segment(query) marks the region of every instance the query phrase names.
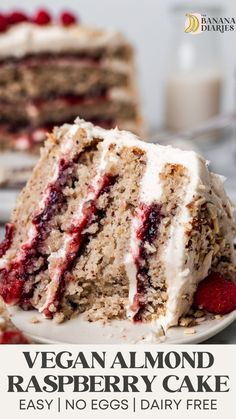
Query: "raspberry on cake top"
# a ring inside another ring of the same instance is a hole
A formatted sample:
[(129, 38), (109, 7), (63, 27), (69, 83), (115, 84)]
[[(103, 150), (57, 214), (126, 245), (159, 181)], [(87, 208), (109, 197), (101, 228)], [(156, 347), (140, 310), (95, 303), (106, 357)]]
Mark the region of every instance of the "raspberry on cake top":
[(30, 17), (19, 12), (15, 12), (8, 15), (0, 14), (0, 149), (11, 149), (36, 151), (46, 138), (46, 134), (55, 125), (73, 121), (77, 115), (108, 128), (118, 126), (141, 134), (143, 127), (135, 81), (134, 58), (133, 48), (122, 34), (112, 29), (102, 29), (83, 26), (78, 22), (76, 16), (68, 12), (61, 13), (59, 20), (53, 19), (46, 10), (39, 10), (35, 15)]

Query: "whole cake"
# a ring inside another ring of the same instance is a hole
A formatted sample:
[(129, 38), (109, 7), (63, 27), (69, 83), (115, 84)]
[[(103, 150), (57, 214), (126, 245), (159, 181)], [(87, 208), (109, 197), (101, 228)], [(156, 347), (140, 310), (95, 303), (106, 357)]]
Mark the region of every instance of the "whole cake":
[(77, 115), (107, 128), (118, 126), (140, 134), (142, 127), (134, 78), (134, 70), (133, 49), (123, 35), (113, 30), (106, 30), (84, 27), (77, 23), (75, 16), (67, 12), (62, 13), (58, 21), (52, 21), (51, 17), (46, 10), (39, 10), (34, 16), (30, 17), (17, 11), (7, 15), (0, 14), (0, 149), (35, 150), (45, 139), (47, 131), (55, 125), (73, 121)]
[(16, 304), (25, 309), (35, 308), (49, 318), (55, 317), (58, 322), (69, 318), (76, 313), (83, 313), (90, 320), (130, 319), (135, 322), (149, 322), (164, 329), (177, 324), (179, 320), (191, 307), (198, 284), (209, 275), (217, 282), (222, 276), (227, 284), (231, 284), (235, 273), (235, 253), (234, 249), (235, 227), (234, 208), (224, 192), (222, 178), (209, 172), (206, 162), (195, 153), (140, 141), (135, 135), (118, 129), (106, 130), (78, 118), (73, 125), (65, 124), (50, 134), (40, 159), (26, 187), (21, 193), (11, 221), (7, 226), (5, 239), (0, 248), (0, 294), (7, 304)]

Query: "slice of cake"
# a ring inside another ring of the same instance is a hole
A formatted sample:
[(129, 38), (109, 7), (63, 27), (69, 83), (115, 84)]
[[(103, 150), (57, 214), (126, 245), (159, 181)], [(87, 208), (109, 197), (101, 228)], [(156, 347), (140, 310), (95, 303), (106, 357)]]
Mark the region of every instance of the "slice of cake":
[(55, 317), (58, 322), (69, 318), (76, 313), (84, 313), (88, 320), (129, 319), (134, 322), (150, 322), (165, 329), (178, 323), (179, 318), (189, 311), (198, 284), (211, 272), (219, 273), (229, 280), (233, 280), (235, 269), (235, 253), (234, 249), (235, 225), (234, 210), (224, 191), (222, 178), (209, 172), (206, 161), (193, 152), (142, 142), (131, 133), (117, 129), (107, 130), (78, 119), (73, 125), (65, 124), (50, 135), (37, 165), (30, 180), (20, 196), (10, 224), (7, 225), (6, 236), (0, 248), (0, 294), (7, 304), (16, 304), (25, 309), (35, 308), (49, 318)]
[(46, 134), (53, 126), (67, 122), (73, 122), (77, 115), (107, 128), (118, 126), (139, 133), (143, 130), (135, 84), (133, 50), (123, 35), (113, 30), (92, 28), (85, 27), (77, 24), (75, 16), (68, 13), (62, 13), (59, 21), (52, 21), (51, 17), (45, 10), (40, 10), (35, 16), (31, 17), (17, 13), (6, 15), (1, 14), (0, 27), (0, 148), (4, 149), (31, 150), (37, 149), (45, 139)]

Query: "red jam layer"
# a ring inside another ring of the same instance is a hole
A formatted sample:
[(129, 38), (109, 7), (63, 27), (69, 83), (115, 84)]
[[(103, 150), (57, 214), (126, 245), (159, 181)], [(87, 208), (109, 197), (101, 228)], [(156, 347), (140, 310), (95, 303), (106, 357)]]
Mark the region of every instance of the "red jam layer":
[(4, 240), (0, 243), (0, 258), (4, 256), (7, 251), (11, 246), (13, 239), (15, 230), (15, 226), (13, 224), (9, 223), (7, 223), (5, 229), (5, 236)]
[[(101, 178), (100, 185), (97, 191), (96, 191), (94, 199), (86, 202), (83, 207), (83, 217), (78, 222), (73, 224), (67, 233), (71, 234), (71, 240), (63, 263), (58, 281), (59, 285), (55, 294), (48, 304), (44, 311), (44, 315), (49, 318), (52, 318), (54, 313), (58, 310), (61, 298), (63, 294), (65, 286), (67, 272), (70, 272), (73, 267), (76, 260), (82, 254), (90, 236), (90, 235), (84, 231), (94, 222), (98, 222), (105, 216), (105, 212), (98, 209), (96, 204), (100, 196), (109, 191), (111, 186), (114, 184), (116, 177), (106, 174)], [(53, 313), (50, 311), (50, 307), (53, 303)], [(93, 191), (92, 186), (88, 190)]]
[(147, 244), (151, 245), (155, 240), (157, 238), (158, 232), (162, 217), (161, 211), (162, 207), (159, 203), (154, 203), (150, 205), (145, 204), (141, 204), (140, 209), (140, 213), (139, 218), (141, 219), (142, 223), (141, 227), (137, 230), (136, 235), (137, 238), (140, 242), (138, 255), (134, 257), (137, 270), (137, 292), (134, 298), (132, 309), (136, 312), (133, 318), (133, 322), (138, 322), (142, 321), (143, 314), (145, 310), (145, 305), (142, 301), (142, 297), (145, 295), (146, 291), (150, 284), (150, 280), (148, 272), (149, 270), (149, 255), (147, 254), (146, 245)]
[[(18, 147), (29, 150), (36, 146), (37, 144), (40, 145), (46, 140), (47, 134), (51, 131), (52, 127), (47, 128), (45, 127), (41, 127), (43, 128), (38, 128), (31, 131), (27, 130), (18, 135), (15, 136), (14, 141), (16, 147)], [(20, 142), (23, 142), (23, 145), (19, 146)]]
[(37, 107), (39, 109), (43, 107), (45, 105), (57, 103), (59, 102), (67, 105), (74, 106), (82, 104), (98, 104), (101, 102), (108, 101), (109, 99), (108, 93), (105, 91), (96, 94), (74, 95), (70, 94), (46, 98), (42, 98), (33, 100), (33, 105)]
[[(38, 144), (39, 145), (44, 141), (45, 141), (47, 133), (51, 131), (53, 127), (52, 125), (48, 125), (47, 127), (43, 127), (34, 129), (35, 130), (30, 131), (26, 129), (24, 133), (23, 131), (22, 133), (15, 136), (14, 141), (17, 148), (17, 142), (24, 141), (25, 141), (27, 149), (31, 149)], [(105, 119), (95, 118), (97, 119), (92, 119), (91, 122), (95, 125), (97, 125), (106, 129), (110, 129), (115, 127), (117, 125), (115, 121), (111, 119)], [(68, 123), (72, 123), (74, 122), (74, 118), (73, 117), (73, 121), (67, 121)], [(60, 124), (62, 123), (61, 121)], [(1, 133), (1, 128), (0, 131)]]
[(77, 62), (88, 63), (88, 65), (94, 66), (94, 65), (98, 66), (100, 62), (107, 54), (106, 50), (101, 49), (96, 51), (91, 51), (91, 55), (88, 50), (87, 52), (80, 52), (70, 53), (72, 52), (64, 53), (40, 53), (36, 55), (32, 54), (28, 54), (22, 58), (12, 57), (7, 57), (3, 59), (0, 59), (0, 65), (4, 65), (8, 63), (22, 63), (23, 65), (34, 66), (41, 64), (43, 65), (49, 63), (66, 62), (64, 63)]
[[(1, 270), (0, 271), (0, 294), (5, 302), (8, 304), (13, 304), (24, 303), (24, 307), (29, 309), (29, 300), (32, 294), (34, 281), (34, 275), (47, 268), (47, 257), (41, 253), (40, 247), (50, 232), (49, 222), (58, 212), (66, 201), (66, 198), (63, 194), (62, 188), (66, 186), (68, 176), (72, 176), (74, 161), (67, 161), (62, 158), (59, 163), (59, 171), (57, 179), (54, 183), (48, 185), (47, 192), (47, 199), (43, 210), (34, 216), (32, 223), (35, 228), (35, 236), (30, 243), (22, 245), (20, 258), (9, 264), (11, 265)], [(36, 263), (37, 268), (34, 268), (34, 261), (40, 261), (40, 264)], [(27, 281), (27, 287), (24, 286)]]
[[(8, 124), (0, 124), (0, 136), (4, 137), (5, 136), (8, 138), (10, 135), (10, 141), (12, 141), (16, 148), (26, 150), (31, 150), (40, 145), (46, 140), (47, 133), (51, 132), (54, 126), (63, 124), (65, 122), (70, 123), (74, 123), (75, 115), (72, 120), (62, 121), (58, 121), (57, 123), (53, 124), (48, 123), (47, 125), (32, 129), (31, 125), (25, 126), (16, 126)], [(115, 119), (109, 118), (93, 118), (89, 120), (95, 125), (97, 125), (106, 129), (110, 129), (116, 127), (117, 123)], [(24, 144), (20, 144), (21, 141)]]

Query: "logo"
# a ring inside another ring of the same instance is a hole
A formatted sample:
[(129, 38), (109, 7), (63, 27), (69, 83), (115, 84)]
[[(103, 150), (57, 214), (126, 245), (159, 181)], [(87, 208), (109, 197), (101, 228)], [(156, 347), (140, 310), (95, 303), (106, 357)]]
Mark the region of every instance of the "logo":
[(187, 18), (185, 24), (185, 33), (200, 33), (201, 31), (201, 20), (202, 16), (199, 14), (196, 13), (192, 14), (188, 13), (186, 14)]
[(203, 32), (220, 32), (222, 33), (236, 30), (236, 19), (233, 17), (209, 17), (209, 16), (197, 13), (187, 13), (186, 16), (185, 27), (184, 32), (190, 34), (199, 34)]

